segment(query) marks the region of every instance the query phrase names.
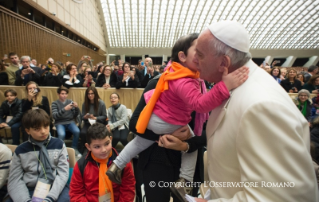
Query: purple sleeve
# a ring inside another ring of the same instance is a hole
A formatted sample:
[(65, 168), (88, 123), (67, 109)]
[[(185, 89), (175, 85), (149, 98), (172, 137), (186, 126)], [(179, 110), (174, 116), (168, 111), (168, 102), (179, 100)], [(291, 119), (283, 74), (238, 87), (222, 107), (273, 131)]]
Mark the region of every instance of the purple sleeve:
[(228, 90), (223, 81), (220, 82), (215, 85), (210, 91), (203, 95), (200, 91), (200, 86), (198, 81), (193, 79), (183, 79), (183, 81), (179, 82), (176, 86), (176, 91), (175, 89), (176, 96), (180, 97), (184, 102), (186, 106), (199, 113), (207, 113), (209, 112), (221, 104), (224, 100), (228, 99), (230, 95)]

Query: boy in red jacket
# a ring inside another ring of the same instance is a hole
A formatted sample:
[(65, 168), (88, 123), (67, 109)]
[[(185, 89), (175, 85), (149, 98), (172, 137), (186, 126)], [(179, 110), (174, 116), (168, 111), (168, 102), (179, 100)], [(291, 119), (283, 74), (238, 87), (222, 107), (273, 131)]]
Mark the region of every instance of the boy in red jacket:
[(104, 124), (97, 123), (89, 127), (87, 134), (87, 142), (85, 145), (89, 152), (86, 156), (82, 156), (75, 165), (71, 181), (69, 194), (71, 202), (96, 202), (100, 201), (121, 202), (133, 202), (135, 195), (135, 179), (131, 163), (127, 164), (122, 173), (122, 179), (124, 183), (120, 185), (109, 180), (106, 174), (106, 171), (118, 154), (114, 148), (112, 148), (112, 138)]

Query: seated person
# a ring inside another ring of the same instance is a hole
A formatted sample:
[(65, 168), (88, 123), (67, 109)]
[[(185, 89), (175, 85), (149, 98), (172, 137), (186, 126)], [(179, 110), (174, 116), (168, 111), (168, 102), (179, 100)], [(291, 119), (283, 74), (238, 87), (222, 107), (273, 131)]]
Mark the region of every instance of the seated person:
[(6, 97), (6, 101), (3, 102), (0, 109), (0, 128), (7, 127), (11, 127), (11, 130), (13, 142), (12, 144), (17, 145), (21, 144), (20, 143), (20, 130), (22, 114), (22, 104), (21, 100), (17, 98), (17, 93), (13, 89), (9, 89), (4, 92), (4, 96)]
[[(15, 151), (12, 160), (8, 182), (8, 192), (11, 198), (7, 201), (43, 201), (54, 202), (52, 201), (62, 202), (69, 201), (69, 189), (66, 185), (69, 174), (69, 166), (67, 150), (63, 141), (50, 135), (50, 118), (44, 110), (40, 109), (33, 110), (29, 110), (22, 118), (22, 123), (29, 136), (28, 141), (18, 146)], [(37, 186), (41, 189), (40, 193), (34, 188)]]
[(107, 65), (102, 69), (101, 67), (103, 73), (98, 76), (96, 84), (96, 87), (104, 87), (102, 88), (106, 89), (110, 87), (115, 87), (117, 81), (117, 77), (114, 71), (112, 72), (111, 66)]
[(4, 63), (0, 63), (0, 85), (9, 85), (8, 74), (6, 71), (6, 67)]
[(310, 78), (308, 82), (304, 84), (303, 89), (309, 90), (308, 91), (312, 94), (318, 94), (319, 92), (319, 75), (315, 75), (311, 77)]
[(77, 103), (71, 100), (67, 99), (69, 90), (65, 87), (62, 86), (57, 89), (57, 91), (59, 99), (53, 102), (52, 103), (52, 114), (54, 121), (55, 119), (55, 124), (58, 136), (58, 138), (64, 141), (66, 133), (66, 129), (68, 129), (73, 135), (72, 147), (75, 151), (75, 155), (78, 157), (82, 157), (78, 150), (78, 143), (80, 131), (74, 120), (80, 113), (80, 111)]
[(77, 75), (77, 66), (71, 63), (66, 67), (66, 72), (67, 74), (63, 76), (63, 85), (68, 88), (73, 87), (82, 87), (83, 83), (82, 78), (78, 73)]
[(3, 201), (3, 199), (7, 193), (7, 181), (9, 173), (9, 168), (12, 156), (12, 151), (5, 145), (1, 143), (0, 144), (0, 166), (1, 164), (0, 171), (0, 201)]
[(284, 88), (287, 93), (298, 93), (301, 88), (301, 83), (297, 78), (296, 80), (297, 72), (295, 69), (290, 69), (288, 72), (288, 74), (287, 79), (281, 81), (280, 85)]
[(70, 199), (72, 202), (85, 201), (94, 202), (102, 201), (126, 202), (130, 202), (134, 201), (135, 193), (135, 179), (131, 163), (127, 164), (122, 173), (122, 179), (123, 183), (121, 185), (111, 182), (105, 174), (112, 162), (118, 154), (114, 148), (112, 148), (112, 136), (102, 123), (96, 123), (88, 128), (86, 136), (87, 141), (85, 145), (89, 152), (87, 156), (82, 156), (75, 165), (70, 186)]
[(83, 87), (88, 87), (92, 86), (95, 87), (95, 85), (96, 81), (94, 77), (95, 73), (93, 72), (91, 67), (86, 67), (84, 72), (83, 75)]
[[(37, 83), (31, 81), (27, 83), (25, 87), (27, 97), (23, 99), (22, 100), (22, 110), (23, 114), (27, 112), (28, 110), (33, 109), (43, 109), (47, 113), (49, 117), (51, 116), (51, 112), (49, 102), (47, 97), (46, 96), (42, 96), (42, 94), (41, 90), (37, 84)], [(23, 142), (28, 140), (28, 136), (22, 124)]]
[(42, 72), (42, 71), (40, 68), (36, 67), (30, 67), (30, 63), (31, 61), (29, 56), (22, 56), (21, 58), (22, 68), (18, 70), (15, 72), (16, 76), (15, 85), (18, 86), (22, 86), (26, 85), (29, 81), (33, 81), (39, 84), (40, 82), (40, 76)]
[(116, 89), (125, 88), (135, 88), (139, 86), (140, 85), (139, 81), (138, 76), (134, 75), (134, 72), (130, 70), (130, 63), (126, 62), (125, 62), (123, 66), (124, 72), (122, 75), (119, 75), (119, 70), (118, 72), (118, 76), (116, 85)]
[(150, 61), (149, 66), (145, 67), (147, 68), (147, 72), (145, 76), (144, 76), (142, 81), (141, 82), (141, 88), (145, 88), (150, 80), (154, 78), (156, 76), (160, 74), (157, 70), (156, 72), (155, 70), (151, 62)]
[(311, 120), (312, 102), (312, 100), (310, 98), (310, 94), (308, 90), (303, 89), (298, 92), (298, 96), (296, 100), (296, 104), (298, 108), (307, 120), (309, 123)]
[(58, 87), (62, 85), (63, 83), (63, 77), (61, 73), (62, 69), (60, 65), (57, 63), (53, 63), (51, 66), (51, 72), (49, 72), (45, 77), (44, 74), (41, 78), (42, 82), (40, 83), (44, 86), (54, 86)]

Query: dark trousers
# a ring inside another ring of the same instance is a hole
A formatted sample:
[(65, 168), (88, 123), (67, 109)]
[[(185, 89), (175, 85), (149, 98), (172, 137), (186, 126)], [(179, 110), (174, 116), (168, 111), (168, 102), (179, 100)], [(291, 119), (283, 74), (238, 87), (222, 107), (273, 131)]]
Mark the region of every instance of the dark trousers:
[(128, 141), (127, 140), (129, 131), (125, 125), (125, 129), (121, 130), (116, 129), (112, 131), (113, 140), (112, 138), (112, 146), (115, 147), (119, 143), (117, 142), (121, 142), (123, 146), (127, 145), (128, 143)]
[(86, 134), (89, 127), (91, 126), (89, 122), (84, 122), (84, 124), (82, 128), (81, 129), (80, 136), (81, 140), (80, 143), (79, 150), (82, 154), (85, 150), (85, 143), (87, 143), (86, 138)]
[[(146, 201), (157, 202), (169, 202), (171, 194), (169, 185), (167, 185), (171, 182), (175, 182), (178, 178), (179, 180), (179, 167), (172, 167), (166, 166), (162, 164), (149, 162), (148, 164), (143, 171), (143, 180), (146, 198)], [(173, 201), (175, 202), (179, 202), (179, 201), (172, 193)], [(153, 183), (155, 185), (153, 188), (149, 185)]]

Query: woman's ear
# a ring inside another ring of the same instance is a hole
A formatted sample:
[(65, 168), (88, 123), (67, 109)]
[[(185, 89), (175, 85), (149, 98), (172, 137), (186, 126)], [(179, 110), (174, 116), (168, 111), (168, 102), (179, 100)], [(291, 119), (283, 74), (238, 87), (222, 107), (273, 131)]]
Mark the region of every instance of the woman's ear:
[(186, 56), (184, 52), (183, 51), (179, 51), (178, 56), (180, 62), (185, 62), (186, 60)]

